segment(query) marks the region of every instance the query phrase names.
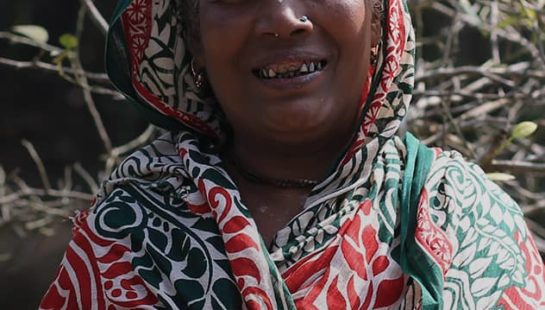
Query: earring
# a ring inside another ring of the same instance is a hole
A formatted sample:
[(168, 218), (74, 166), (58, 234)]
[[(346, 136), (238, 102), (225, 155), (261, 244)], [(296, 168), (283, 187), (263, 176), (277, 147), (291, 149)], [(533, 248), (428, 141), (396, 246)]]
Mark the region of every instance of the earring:
[(377, 44), (375, 47), (371, 48), (370, 53), (370, 64), (372, 65), (376, 65), (378, 61), (378, 56), (379, 48)]
[(199, 72), (196, 71), (194, 63), (194, 59), (192, 59), (190, 63), (190, 69), (193, 77), (194, 83), (196, 88), (200, 90), (202, 89), (205, 83), (205, 80), (203, 71)]

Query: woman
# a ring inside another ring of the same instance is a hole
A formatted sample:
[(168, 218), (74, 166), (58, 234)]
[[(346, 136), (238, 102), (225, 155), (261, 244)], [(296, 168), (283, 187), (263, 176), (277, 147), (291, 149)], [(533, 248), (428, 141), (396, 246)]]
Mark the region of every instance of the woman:
[(247, 309), (490, 308), (496, 307), (534, 309), (545, 307), (543, 265), (517, 205), (474, 165), (466, 163), (458, 153), (425, 148), (410, 133), (403, 138), (395, 136), (410, 104), (414, 73), (414, 38), (406, 1), (344, 0), (209, 0), (131, 0), (121, 1), (109, 35), (107, 65), (112, 81), (157, 124), (171, 131), (127, 158), (105, 183), (94, 207), (75, 216), (74, 238), (69, 246), (56, 279), (42, 301), (41, 309)]

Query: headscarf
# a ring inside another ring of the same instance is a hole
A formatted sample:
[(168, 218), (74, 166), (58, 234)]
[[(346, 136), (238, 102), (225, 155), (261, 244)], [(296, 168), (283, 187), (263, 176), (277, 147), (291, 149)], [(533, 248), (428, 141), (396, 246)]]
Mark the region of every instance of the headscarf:
[(465, 162), (459, 154), (424, 147), (409, 133), (404, 140), (395, 135), (407, 113), (413, 88), (415, 42), (408, 8), (404, 0), (384, 0), (385, 13), (378, 64), (370, 69), (368, 87), (362, 90), (361, 124), (351, 146), (325, 179), (313, 189), (300, 213), (276, 234), (270, 247), (265, 245), (233, 181), (225, 170), (222, 160), (211, 145), (225, 140), (225, 121), (215, 102), (201, 96), (194, 84), (189, 65), (191, 58), (181, 35), (183, 31), (175, 0), (120, 0), (108, 37), (107, 69), (114, 84), (156, 124), (172, 130), (148, 146), (129, 156), (104, 183), (95, 205), (74, 218), (74, 238), (68, 247), (59, 272), (41, 304), (42, 309), (291, 309), (448, 308), (486, 309), (496, 306), (511, 308), (539, 308), (545, 306), (543, 265), (517, 205), (476, 166)]

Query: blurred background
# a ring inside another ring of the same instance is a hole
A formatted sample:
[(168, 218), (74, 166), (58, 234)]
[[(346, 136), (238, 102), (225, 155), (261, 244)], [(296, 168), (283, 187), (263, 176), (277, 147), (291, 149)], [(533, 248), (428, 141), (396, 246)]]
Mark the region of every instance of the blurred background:
[[(106, 21), (110, 18), (115, 2), (102, 0), (55, 0), (0, 0), (0, 309), (36, 309), (41, 297), (54, 277), (65, 247), (71, 236), (69, 218), (76, 210), (88, 207), (98, 185), (125, 155), (154, 137), (158, 130), (150, 126), (109, 84), (103, 68), (103, 51)], [(541, 252), (545, 250), (545, 0), (489, 1), (462, 0), (442, 1), (409, 0), (418, 39), (418, 66), (414, 100), (407, 127), (428, 144), (458, 150), (468, 159), (479, 163), (485, 171), (520, 203)]]
[[(0, 0), (0, 309), (36, 309), (40, 299), (55, 275), (65, 247), (71, 236), (69, 218), (74, 210), (88, 207), (90, 198), (85, 196), (74, 199), (35, 194), (30, 189), (45, 189), (44, 183), (35, 161), (29, 152), (29, 148), (34, 149), (43, 163), (50, 188), (67, 189), (75, 193), (92, 194), (94, 189), (85, 178), (89, 178), (96, 184), (105, 170), (104, 154), (109, 153), (97, 131), (94, 118), (84, 98), (80, 78), (67, 72), (63, 77), (54, 59), (68, 49), (58, 41), (61, 36), (67, 34), (77, 36), (81, 2), (72, 0)], [(87, 15), (84, 20), (78, 52), (82, 67), (89, 72), (97, 73), (99, 79), (90, 79), (88, 83), (111, 90), (107, 95), (93, 90), (92, 96), (96, 110), (102, 119), (112, 145), (119, 146), (139, 136), (148, 124), (115, 93), (105, 80), (103, 72), (103, 48), (106, 36)], [(25, 36), (16, 35), (12, 27), (16, 25), (38, 25), (47, 31), (47, 47), (40, 47), (40, 35), (31, 31)], [(116, 1), (96, 1), (96, 7), (108, 19)], [(73, 60), (62, 59), (62, 67), (74, 68)], [(17, 41), (35, 35), (37, 40)]]

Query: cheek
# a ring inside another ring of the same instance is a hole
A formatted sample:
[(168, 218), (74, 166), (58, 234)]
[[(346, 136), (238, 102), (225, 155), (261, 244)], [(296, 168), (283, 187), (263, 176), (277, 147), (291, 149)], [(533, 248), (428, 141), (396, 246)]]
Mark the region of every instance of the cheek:
[(202, 48), (205, 52), (205, 62), (210, 62), (217, 59), (221, 59), (236, 58), (237, 53), (244, 45), (251, 32), (253, 20), (254, 16), (251, 9), (242, 9), (243, 12), (227, 7), (212, 4), (202, 1), (200, 12), (200, 32)]
[[(335, 23), (329, 26), (342, 30), (348, 36), (361, 31), (365, 27), (363, 27), (367, 22), (368, 9), (366, 5), (367, 0), (327, 0), (327, 17), (330, 21), (330, 23)], [(337, 27), (334, 27), (336, 23)]]
[(346, 70), (354, 75), (355, 68), (361, 68), (365, 58), (368, 53), (368, 47), (370, 39), (370, 29), (371, 25), (370, 21), (371, 15), (366, 5), (367, 0), (326, 0), (328, 3), (327, 15), (322, 15), (323, 30), (326, 32), (337, 47), (340, 59), (343, 65), (342, 70)]
[(345, 102), (345, 107), (346, 117), (352, 116), (349, 121), (356, 121), (363, 100), (365, 102), (364, 91), (367, 87), (369, 73), (369, 69), (371, 33), (370, 12), (366, 12), (366, 8), (361, 0), (358, 5), (353, 6), (354, 10), (345, 13), (346, 19), (338, 25), (336, 34), (337, 42), (339, 49), (339, 66), (336, 73), (339, 77), (335, 82), (341, 102)]
[(209, 4), (202, 4), (200, 16), (200, 28), (202, 60), (207, 73), (209, 82), (220, 102), (226, 101), (222, 99), (232, 97), (235, 92), (240, 90), (237, 80), (232, 78), (235, 74), (239, 75), (242, 67), (240, 54), (250, 33), (252, 18), (252, 14), (240, 14), (240, 12), (232, 12), (228, 9), (222, 9)]
[(367, 9), (363, 1), (359, 0), (358, 5), (354, 5), (346, 14), (346, 18), (343, 23), (344, 26), (343, 33), (339, 35), (343, 43), (343, 50), (349, 53), (353, 57), (361, 61), (365, 60), (364, 56), (368, 55), (372, 38), (371, 37), (371, 11)]

